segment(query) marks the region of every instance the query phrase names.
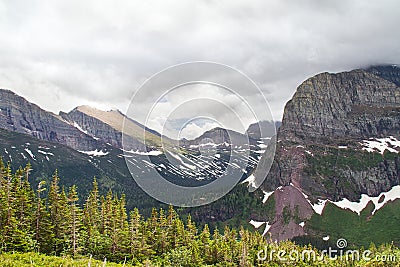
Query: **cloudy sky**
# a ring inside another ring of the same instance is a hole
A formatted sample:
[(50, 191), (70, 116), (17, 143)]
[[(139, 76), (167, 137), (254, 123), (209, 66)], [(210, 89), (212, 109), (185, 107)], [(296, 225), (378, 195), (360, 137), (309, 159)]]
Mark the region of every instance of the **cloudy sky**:
[[(55, 112), (68, 111), (78, 105), (87, 104), (104, 109), (117, 108), (126, 112), (133, 93), (152, 75), (172, 65), (192, 61), (211, 61), (228, 65), (245, 73), (259, 86), (267, 100), (276, 119), (281, 119), (285, 102), (290, 99), (298, 85), (307, 78), (317, 73), (325, 71), (336, 72), (376, 64), (400, 62), (400, 37), (398, 33), (400, 4), (398, 0), (368, 1), (361, 0), (347, 1), (288, 0), (262, 1), (209, 0), (154, 1), (150, 0), (108, 1), (12, 1), (0, 0), (0, 88), (8, 88), (36, 103), (45, 109)], [(203, 122), (185, 129), (189, 137), (216, 125), (209, 121)], [(152, 121), (154, 128), (162, 127), (156, 121)], [(251, 119), (246, 117), (245, 124), (251, 123)]]

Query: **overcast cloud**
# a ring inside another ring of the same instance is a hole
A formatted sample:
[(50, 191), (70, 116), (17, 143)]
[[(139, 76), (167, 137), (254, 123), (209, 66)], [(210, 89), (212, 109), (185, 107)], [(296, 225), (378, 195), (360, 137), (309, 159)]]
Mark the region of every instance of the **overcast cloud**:
[[(0, 4), (0, 88), (9, 88), (44, 108), (53, 112), (68, 111), (78, 105), (87, 104), (105, 109), (114, 108), (126, 111), (131, 96), (144, 81), (156, 72), (175, 64), (196, 60), (219, 62), (234, 67), (248, 75), (261, 88), (269, 103), (276, 119), (281, 119), (284, 105), (291, 97), (300, 83), (314, 74), (325, 71), (336, 72), (376, 64), (400, 62), (400, 37), (398, 33), (400, 2), (395, 0), (373, 1), (321, 1), (313, 0), (289, 1), (285, 0), (261, 1), (206, 0), (156, 1), (10, 1), (2, 0)], [(196, 127), (191, 126), (191, 135)]]

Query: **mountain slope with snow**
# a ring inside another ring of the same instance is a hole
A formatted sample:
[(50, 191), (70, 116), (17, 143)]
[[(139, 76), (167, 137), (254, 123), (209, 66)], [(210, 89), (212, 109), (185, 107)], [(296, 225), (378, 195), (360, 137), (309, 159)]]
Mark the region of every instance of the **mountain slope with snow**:
[[(265, 192), (274, 192), (275, 210), (280, 211), (283, 200), (285, 212), (267, 215), (257, 221), (270, 221), (272, 238), (279, 240), (307, 235), (318, 235), (319, 233), (307, 231), (307, 223), (310, 219), (308, 209), (312, 208), (313, 216), (325, 216), (326, 207), (333, 207), (350, 212), (352, 218), (363, 212), (368, 203), (375, 205), (370, 215), (374, 217), (384, 207), (399, 197), (400, 193), (397, 189), (400, 184), (400, 88), (398, 82), (400, 70), (397, 66), (379, 66), (372, 68), (339, 73), (322, 73), (308, 79), (301, 84), (291, 100), (286, 104), (282, 124), (278, 130), (275, 159), (267, 177), (259, 177), (257, 172), (253, 173), (254, 177), (248, 182), (262, 181), (261, 190)], [(288, 188), (293, 187), (300, 191), (297, 207), (290, 204), (287, 199), (276, 198), (277, 188)], [(296, 227), (299, 222), (298, 217), (305, 224), (304, 230)], [(259, 165), (263, 164), (263, 157)], [(268, 203), (272, 196), (268, 196)]]

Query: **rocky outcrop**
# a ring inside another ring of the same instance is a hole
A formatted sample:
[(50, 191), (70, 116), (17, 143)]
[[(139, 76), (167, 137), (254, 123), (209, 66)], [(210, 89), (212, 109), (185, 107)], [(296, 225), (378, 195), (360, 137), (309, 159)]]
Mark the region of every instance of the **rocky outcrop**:
[[(308, 196), (311, 202), (315, 202), (319, 199), (328, 199), (336, 201), (346, 198), (352, 201), (359, 201), (361, 193), (376, 196), (382, 192), (390, 190), (394, 186), (400, 184), (400, 164), (399, 153), (400, 147), (394, 147), (382, 154), (377, 151), (369, 152), (363, 150), (363, 140), (390, 137), (400, 140), (400, 89), (399, 85), (400, 69), (394, 66), (376, 66), (364, 70), (360, 69), (336, 74), (324, 73), (319, 74), (307, 80), (300, 85), (291, 100), (286, 104), (282, 124), (278, 131), (275, 158), (270, 171), (267, 177), (257, 177), (257, 170), (254, 174), (256, 180), (265, 178), (261, 188), (265, 191), (271, 192), (279, 186), (294, 186)], [(283, 235), (288, 225), (278, 220), (270, 229), (275, 229), (274, 236), (278, 239), (285, 239), (304, 234), (300, 231), (293, 230), (290, 234)], [(267, 159), (265, 157), (261, 159), (260, 166)], [(308, 213), (300, 216), (307, 217)], [(293, 210), (289, 204), (289, 210)]]
[(68, 113), (60, 112), (60, 116), (67, 121), (72, 124), (80, 125), (78, 126), (96, 139), (99, 139), (106, 143), (108, 143), (115, 147), (122, 148), (122, 133), (116, 130), (107, 124), (98, 119), (97, 119), (82, 112), (76, 108)]
[(291, 141), (301, 143), (307, 142), (328, 143), (336, 142), (342, 139), (359, 139), (373, 137), (385, 137), (389, 135), (400, 136), (400, 89), (395, 83), (364, 70), (354, 70), (354, 71), (335, 74), (323, 73), (309, 79), (301, 84), (293, 97), (286, 105), (282, 125), (279, 132), (280, 140)]
[[(68, 113), (60, 112), (60, 116), (71, 124), (76, 125), (99, 141), (110, 144), (115, 147), (122, 149), (138, 151), (144, 151), (160, 145), (160, 134), (152, 130), (145, 127), (139, 123), (127, 117), (118, 110), (103, 111), (87, 106), (79, 106)], [(123, 145), (123, 131), (125, 131), (125, 141)], [(144, 142), (144, 135), (148, 139)]]
[(59, 143), (70, 147), (77, 150), (92, 150), (100, 147), (97, 141), (90, 136), (79, 130), (72, 125), (66, 122), (59, 116), (42, 109), (36, 105), (29, 102), (25, 99), (8, 90), (0, 89), (0, 128), (16, 132), (30, 135), (42, 140)]

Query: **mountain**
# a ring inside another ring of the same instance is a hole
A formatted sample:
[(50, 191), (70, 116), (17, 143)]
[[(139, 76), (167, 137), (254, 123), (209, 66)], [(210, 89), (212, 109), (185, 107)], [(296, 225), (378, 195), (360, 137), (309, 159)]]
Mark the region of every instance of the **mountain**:
[(46, 186), (49, 186), (53, 175), (56, 170), (61, 178), (60, 183), (67, 188), (73, 185), (77, 185), (82, 202), (92, 188), (90, 187), (95, 176), (101, 192), (107, 192), (112, 189), (117, 194), (127, 193), (127, 207), (131, 208), (139, 206), (148, 209), (159, 204), (140, 189), (132, 178), (129, 172), (120, 150), (108, 145), (103, 150), (91, 151), (94, 153), (82, 153), (62, 144), (41, 140), (27, 134), (23, 134), (1, 129), (0, 130), (0, 158), (5, 162), (9, 162), (14, 171), (20, 166), (24, 166), (30, 162), (31, 168), (30, 182), (35, 189), (41, 180), (46, 182)]
[(236, 144), (237, 146), (248, 145), (255, 145), (259, 139), (248, 138), (245, 134), (242, 134), (232, 130), (217, 127), (203, 133), (202, 135), (192, 140), (188, 140), (184, 139), (179, 141), (179, 144), (184, 147), (191, 147), (199, 145), (203, 143), (204, 144), (211, 142), (218, 146), (224, 146), (227, 144)]
[[(375, 66), (365, 69), (357, 69), (352, 71), (339, 73), (322, 73), (306, 80), (298, 87), (295, 94), (285, 107), (283, 119), (277, 135), (276, 155), (270, 172), (267, 177), (260, 177), (257, 171), (253, 174), (256, 180), (265, 178), (261, 188), (265, 195), (264, 202), (273, 201), (275, 205), (275, 212), (261, 219), (268, 222), (270, 227), (267, 232), (275, 239), (282, 240), (304, 235), (323, 235), (323, 230), (306, 222), (315, 220), (316, 216), (325, 216), (325, 204), (333, 203), (335, 206), (350, 210), (354, 213), (361, 212), (375, 196), (373, 204), (376, 208), (379, 203), (389, 202), (396, 198), (400, 198), (400, 191), (396, 191), (400, 181), (400, 160), (398, 152), (400, 151), (400, 89), (399, 85), (400, 69), (395, 66)], [(381, 195), (380, 202), (376, 198)]]
[[(0, 90), (1, 95), (0, 102), (0, 157), (16, 168), (30, 162), (32, 166), (31, 182), (35, 185), (42, 180), (48, 181), (56, 169), (61, 177), (61, 184), (67, 187), (77, 183), (80, 195), (86, 196), (95, 175), (103, 192), (112, 191), (126, 194), (128, 208), (139, 207), (146, 213), (150, 212), (152, 206), (160, 206), (160, 204), (144, 193), (137, 185), (131, 175), (144, 179), (150, 175), (155, 175), (150, 170), (156, 170), (165, 179), (175, 184), (183, 186), (200, 186), (211, 182), (226, 174), (229, 166), (234, 170), (240, 168), (241, 162), (245, 164), (243, 180), (257, 164), (262, 152), (262, 141), (251, 139), (250, 155), (237, 156), (233, 161), (230, 154), (233, 146), (231, 141), (239, 140), (237, 149), (244, 149), (245, 135), (223, 129), (214, 129), (203, 134), (203, 136), (195, 140), (173, 140), (163, 137), (171, 147), (161, 149), (161, 135), (155, 131), (151, 130), (116, 110), (104, 111), (86, 106), (80, 106), (67, 113), (62, 112), (58, 115), (46, 111), (34, 104), (8, 90)], [(122, 131), (123, 123), (126, 131), (124, 138), (128, 138), (130, 146), (122, 148)], [(132, 167), (131, 174), (126, 165), (127, 159)]]
[[(145, 179), (153, 174), (154, 169), (167, 180), (180, 186), (199, 186), (207, 184), (224, 175), (229, 166), (234, 169), (244, 162), (242, 182), (227, 195), (215, 202), (201, 207), (179, 210), (183, 214), (191, 214), (194, 219), (202, 224), (209, 223), (222, 229), (225, 225), (251, 227), (276, 240), (292, 239), (305, 244), (312, 242), (316, 244), (329, 239), (340, 238), (342, 233), (350, 240), (359, 240), (359, 244), (366, 244), (369, 240), (362, 236), (384, 222), (391, 227), (386, 234), (374, 235), (372, 241), (378, 243), (394, 241), (400, 244), (398, 221), (400, 190), (400, 109), (399, 68), (395, 66), (374, 66), (340, 73), (322, 73), (308, 79), (301, 84), (290, 101), (286, 104), (282, 124), (267, 121), (249, 126), (246, 135), (222, 128), (214, 128), (193, 140), (176, 140), (166, 139), (170, 147), (162, 149), (160, 143), (161, 135), (117, 111), (102, 111), (86, 106), (80, 106), (67, 113), (63, 112), (58, 115), (46, 111), (8, 90), (0, 90), (0, 156), (16, 167), (30, 162), (33, 168), (31, 179), (33, 184), (46, 180), (58, 169), (62, 184), (66, 186), (77, 184), (81, 195), (85, 196), (95, 175), (103, 192), (110, 190), (126, 194), (127, 208), (140, 207), (144, 214), (150, 214), (152, 206), (163, 205), (148, 196), (138, 187), (131, 175)], [(261, 174), (268, 165), (268, 153), (273, 152), (273, 146), (268, 145), (276, 140), (276, 154), (269, 174), (265, 178)], [(232, 148), (243, 151), (249, 147), (250, 155), (237, 158), (237, 162), (231, 161)], [(130, 145), (129, 149), (122, 147), (122, 126), (125, 122)], [(132, 173), (127, 169), (126, 159), (133, 165)], [(254, 192), (246, 189), (260, 184), (260, 188)], [(277, 128), (277, 137), (271, 137)]]
[(248, 129), (246, 130), (246, 134), (250, 137), (257, 140), (259, 139), (276, 135), (277, 131), (281, 125), (281, 121), (272, 122), (274, 121), (259, 121), (261, 122), (254, 123), (249, 125)]
[[(155, 131), (147, 128), (118, 111), (102, 111), (86, 106), (80, 106), (68, 113), (62, 112), (58, 115), (52, 113), (44, 110), (9, 90), (0, 89), (0, 128), (20, 133), (24, 133), (43, 140), (62, 144), (70, 147), (76, 150), (87, 151), (103, 148), (107, 143), (118, 148), (122, 148), (122, 129), (124, 121), (128, 146), (128, 150), (146, 151), (149, 148), (160, 147), (161, 141), (161, 135)], [(143, 138), (144, 134), (146, 138), (146, 144), (145, 146)]]
[(105, 111), (100, 110), (87, 106), (79, 106), (68, 113), (60, 112), (60, 116), (71, 124), (74, 125), (97, 140), (110, 144), (115, 147), (122, 149), (122, 137), (123, 125), (125, 128), (125, 137), (130, 139), (124, 144), (129, 144), (129, 147), (126, 147), (127, 150), (146, 151), (146, 148), (143, 136), (146, 136), (146, 145), (152, 147), (160, 147), (161, 141), (161, 135), (155, 131), (149, 129), (138, 122), (131, 119), (126, 116), (119, 111), (115, 110)]
[(15, 132), (27, 134), (42, 140), (59, 143), (73, 148), (77, 150), (92, 150), (101, 147), (101, 144), (87, 134), (81, 131), (72, 125), (66, 122), (59, 116), (50, 112), (45, 111), (36, 105), (17, 95), (11, 91), (0, 89), (0, 128)]

